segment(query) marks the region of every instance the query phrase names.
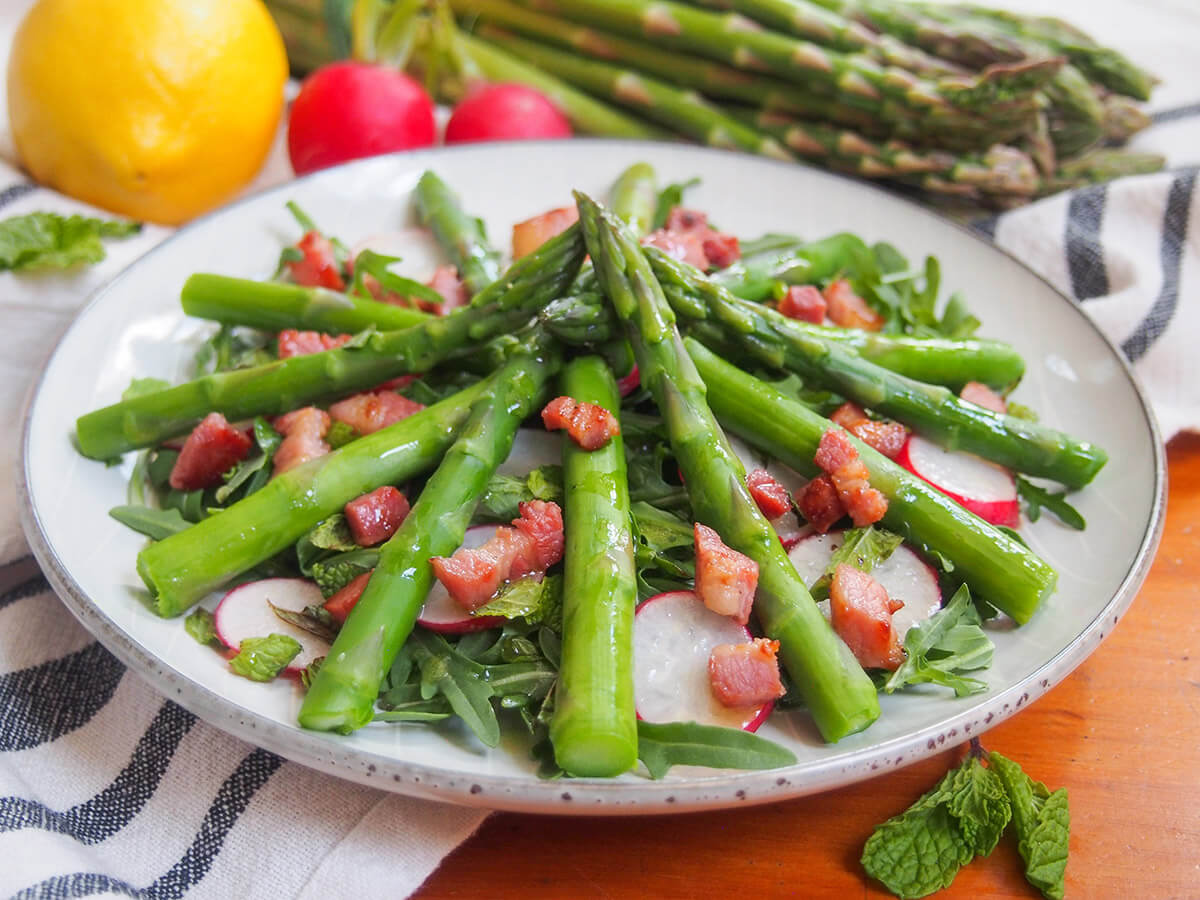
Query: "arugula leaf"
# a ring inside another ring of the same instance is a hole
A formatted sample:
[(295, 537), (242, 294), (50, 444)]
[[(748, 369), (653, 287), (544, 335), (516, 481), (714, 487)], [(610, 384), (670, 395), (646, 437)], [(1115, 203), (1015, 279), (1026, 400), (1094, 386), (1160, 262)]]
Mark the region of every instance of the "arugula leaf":
[(122, 524), (156, 541), (190, 528), (193, 523), (185, 519), (177, 509), (161, 509), (138, 505), (119, 505), (109, 510), (109, 515)]
[(374, 568), (378, 564), (379, 553), (377, 549), (360, 548), (312, 562), (309, 568), (309, 573), (327, 599), (340, 590), (353, 579)]
[(694, 577), (694, 530), (692, 525), (671, 513), (640, 500), (631, 504), (633, 542), (640, 600), (669, 590), (690, 590)]
[(260, 452), (256, 455), (238, 463), (224, 476), (226, 482), (215, 490), (214, 498), (218, 504), (224, 505), (240, 490), (239, 499), (246, 497), (262, 488), (273, 475), (271, 464), (275, 453), (282, 442), (282, 436), (263, 417), (257, 417), (254, 422), (253, 429), (255, 440)]
[(1026, 865), (1026, 879), (1051, 900), (1062, 900), (1065, 890), (1065, 870), (1068, 859), (1070, 819), (1067, 791), (1063, 788), (1051, 793), (1045, 785), (1028, 777), (1016, 763), (995, 751), (989, 754), (989, 765), (999, 778), (1011, 802), (1019, 852)]
[(982, 620), (971, 599), (969, 589), (963, 584), (940, 612), (910, 628), (904, 638), (905, 660), (887, 679), (882, 688), (889, 694), (910, 684), (933, 683), (951, 688), (960, 697), (988, 690), (987, 682), (963, 676), (961, 672), (985, 668), (991, 665), (994, 646), (982, 628)]
[(561, 503), (563, 494), (561, 465), (546, 465), (531, 470), (524, 478), (499, 474), (494, 474), (489, 481), (476, 507), (475, 520), (485, 522), (509, 523), (520, 515), (518, 504), (536, 499)]
[(638, 720), (638, 757), (646, 767), (651, 778), (656, 780), (663, 777), (673, 765), (700, 765), (718, 768), (745, 769), (766, 769), (795, 764), (796, 758), (790, 750), (752, 733), (732, 728), (704, 725), (692, 722), (653, 723)]
[(669, 184), (658, 195), (651, 231), (663, 228), (671, 210), (682, 204), (684, 191), (699, 184), (701, 179), (694, 177), (685, 182)]
[(895, 533), (869, 525), (863, 528), (848, 529), (843, 534), (843, 542), (832, 554), (825, 570), (810, 589), (815, 600), (823, 600), (828, 598), (833, 575), (839, 565), (845, 564), (868, 573), (887, 560), (903, 542), (903, 538)]
[(326, 235), (317, 225), (313, 219), (297, 204), (293, 201), (289, 201), (284, 205), (306, 234), (310, 232), (315, 232), (329, 240), (333, 248), (335, 261), (340, 269), (344, 269), (349, 257), (349, 251), (345, 244), (338, 238)]
[(266, 682), (274, 679), (301, 651), (302, 647), (296, 639), (290, 636), (278, 633), (272, 633), (266, 637), (250, 637), (241, 641), (239, 652), (229, 662), (230, 667), (235, 673), (254, 681)]
[(371, 292), (366, 288), (364, 280), (367, 275), (372, 276), (384, 291), (412, 300), (420, 300), (439, 306), (445, 303), (445, 298), (435, 290), (419, 282), (392, 272), (390, 266), (403, 260), (399, 257), (383, 255), (369, 250), (363, 250), (354, 259), (354, 278), (351, 293), (366, 299), (373, 299)]
[(1051, 512), (1065, 524), (1074, 529), (1082, 531), (1086, 529), (1086, 520), (1078, 511), (1065, 500), (1066, 490), (1053, 493), (1029, 481), (1022, 476), (1016, 476), (1018, 494), (1025, 502), (1025, 513), (1029, 520), (1035, 522), (1039, 519), (1043, 508)]
[(139, 232), (142, 226), (137, 222), (109, 221), (77, 215), (65, 216), (50, 212), (37, 212), (0, 220), (0, 270), (31, 270), (66, 269), (83, 264), (95, 264), (107, 256), (102, 243), (102, 238), (124, 238)]
[(498, 746), (500, 737), (499, 724), (491, 704), (492, 689), (485, 679), (486, 668), (459, 654), (441, 637), (422, 629), (415, 629), (410, 637), (415, 660), (420, 673), (420, 697), (427, 701), (440, 694), (446, 699), (451, 708), (487, 747)]
[(197, 607), (184, 619), (184, 626), (187, 633), (201, 645), (210, 645), (218, 642), (215, 630), (215, 622), (213, 613), (202, 607)]
[(484, 606), (472, 611), (471, 616), (498, 616), (508, 619), (521, 618), (532, 624), (546, 623), (561, 630), (562, 606), (562, 576), (551, 575), (541, 578), (527, 577), (508, 583)]
[(275, 357), (268, 348), (275, 335), (269, 332), (246, 328), (241, 328), (223, 324), (216, 332), (197, 349), (193, 364), (193, 377), (198, 378), (208, 374), (249, 367), (274, 361)]

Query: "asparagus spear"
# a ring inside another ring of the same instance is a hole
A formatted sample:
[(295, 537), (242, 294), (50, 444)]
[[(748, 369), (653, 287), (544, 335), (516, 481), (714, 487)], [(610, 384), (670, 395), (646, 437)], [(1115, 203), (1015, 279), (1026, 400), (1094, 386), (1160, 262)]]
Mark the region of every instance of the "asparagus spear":
[(634, 233), (640, 235), (648, 233), (652, 228), (657, 206), (656, 176), (653, 167), (646, 163), (635, 163), (622, 173), (612, 187), (610, 195), (610, 207), (614, 213), (626, 223)]
[[(638, 753), (632, 677), (632, 631), (637, 595), (624, 450), (620, 434), (599, 450), (584, 451), (563, 435), (563, 472), (565, 492), (563, 618), (563, 644), (550, 733), (557, 763), (572, 776), (612, 777), (633, 767)], [(579, 401), (598, 404), (616, 415), (621, 404), (614, 376), (602, 358), (588, 355), (569, 362), (562, 376), (561, 392)]]
[[(1016, 540), (999, 531), (862, 442), (851, 437), (869, 471), (871, 485), (886, 495), (890, 504), (882, 523), (930, 556), (940, 555), (953, 564), (953, 577), (969, 585), (974, 596), (982, 597), (1022, 625), (1030, 619), (1042, 601), (1053, 592), (1057, 577), (1053, 569)], [(813, 460), (822, 434), (836, 425), (730, 364), (690, 337), (684, 344), (707, 387), (709, 400), (720, 421), (733, 432), (801, 473), (819, 474)]]
[(789, 368), (814, 383), (832, 390), (863, 407), (899, 421), (943, 447), (969, 451), (1018, 472), (1054, 479), (1073, 489), (1089, 483), (1107, 460), (1107, 454), (1099, 447), (1038, 424), (987, 410), (959, 399), (944, 387), (925, 383), (891, 371), (864, 358), (849, 347), (819, 335), (783, 325), (788, 320), (773, 311), (740, 300), (690, 266), (650, 247), (644, 249), (656, 277), (676, 304), (689, 303), (698, 318), (703, 311), (707, 319), (720, 327), (722, 337), (735, 341), (745, 350), (765, 364)]
[(489, 245), (481, 220), (466, 215), (454, 193), (444, 181), (430, 170), (421, 175), (414, 192), (414, 202), (419, 221), (431, 228), (437, 241), (449, 255), (457, 268), (459, 275), (472, 295), (477, 294), (501, 276), (500, 254)]
[(451, 555), (461, 544), (478, 500), (497, 466), (508, 456), (518, 425), (535, 407), (558, 361), (518, 356), (497, 372), (489, 391), (474, 402), (468, 419), (396, 533), (380, 549), (379, 560), (362, 595), (332, 645), (301, 706), (298, 722), (307, 728), (348, 733), (370, 722), (382, 680), (411, 631), (433, 582), (430, 558)]
[(574, 226), (517, 262), (500, 278), (475, 297), (470, 305), (400, 331), (380, 332), (367, 336), (361, 346), (295, 357), (245, 369), (208, 375), (194, 381), (118, 403), (79, 417), (76, 427), (77, 444), (84, 455), (97, 459), (107, 459), (188, 431), (209, 412), (219, 411), (231, 420), (282, 413), (306, 404), (369, 388), (398, 375), (423, 372), (450, 356), (472, 352), (473, 347), (491, 337), (514, 330), (529, 321), (543, 305), (563, 292), (578, 270), (585, 252), (578, 228)]
[(624, 325), (636, 355), (642, 383), (650, 390), (663, 416), (674, 452), (683, 472), (697, 519), (714, 528), (729, 545), (751, 557), (759, 565), (759, 584), (754, 610), (766, 634), (780, 642), (783, 662), (803, 696), (823, 737), (830, 742), (866, 728), (879, 714), (878, 698), (872, 683), (820, 613), (775, 534), (747, 492), (745, 472), (708, 407), (702, 383), (685, 351), (671, 312), (635, 238), (621, 222), (583, 194), (575, 194), (587, 245), (602, 287)]

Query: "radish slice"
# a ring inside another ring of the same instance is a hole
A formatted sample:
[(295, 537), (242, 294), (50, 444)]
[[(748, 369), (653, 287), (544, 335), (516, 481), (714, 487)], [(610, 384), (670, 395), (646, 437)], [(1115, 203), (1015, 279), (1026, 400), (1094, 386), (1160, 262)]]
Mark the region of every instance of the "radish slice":
[(562, 446), (561, 435), (551, 433), (539, 428), (522, 428), (517, 431), (512, 448), (507, 458), (497, 469), (497, 474), (512, 476), (524, 476), (534, 469), (546, 465), (560, 465), (562, 461)]
[[(450, 596), (445, 587), (436, 579), (418, 616), (417, 623), (430, 630), (450, 634), (459, 634), (483, 630), (501, 625), (506, 621), (503, 617), (491, 616), (472, 616)], [(494, 525), (481, 525), (467, 529), (462, 546), (472, 549), (481, 546), (489, 540), (500, 526)]]
[(774, 702), (759, 707), (741, 708), (724, 707), (713, 695), (707, 664), (713, 648), (721, 644), (741, 644), (751, 640), (751, 633), (743, 626), (706, 608), (694, 593), (685, 590), (655, 595), (638, 606), (634, 621), (634, 697), (638, 718), (652, 722), (694, 721), (699, 723), (755, 731), (770, 713)]
[(994, 524), (1014, 527), (1019, 524), (1019, 505), (1015, 480), (1010, 472), (1002, 467), (972, 454), (960, 451), (948, 451), (931, 442), (913, 434), (906, 442), (897, 458), (898, 463), (986, 521)]
[(238, 650), (244, 638), (265, 637), (272, 633), (284, 634), (294, 638), (301, 644), (301, 651), (284, 670), (296, 675), (316, 659), (325, 655), (331, 645), (315, 635), (282, 620), (271, 610), (271, 605), (299, 613), (309, 606), (321, 606), (324, 602), (323, 594), (314, 582), (298, 578), (269, 578), (243, 584), (229, 591), (220, 602), (214, 614), (214, 627), (220, 641), (231, 649)]
[[(888, 592), (889, 597), (903, 602), (904, 606), (892, 616), (893, 629), (902, 639), (910, 627), (930, 617), (941, 608), (942, 598), (936, 572), (906, 545), (901, 545), (882, 563), (869, 572)], [(813, 534), (797, 542), (789, 552), (789, 557), (805, 584), (811, 588), (828, 567), (833, 552), (842, 545), (845, 532), (834, 531), (826, 534)], [(829, 600), (818, 603), (824, 614), (829, 617)]]
[(632, 393), (640, 387), (640, 374), (636, 363), (628, 374), (617, 381), (619, 395), (623, 398)]

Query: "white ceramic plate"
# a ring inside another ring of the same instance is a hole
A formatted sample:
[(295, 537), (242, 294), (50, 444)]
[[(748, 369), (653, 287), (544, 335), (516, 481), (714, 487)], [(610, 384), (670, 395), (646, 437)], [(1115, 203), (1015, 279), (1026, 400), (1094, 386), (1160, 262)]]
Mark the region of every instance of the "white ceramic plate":
[[(1090, 654), (1131, 602), (1148, 569), (1161, 530), (1165, 484), (1162, 445), (1144, 396), (1117, 352), (1077, 308), (1015, 261), (950, 223), (877, 189), (801, 167), (685, 146), (576, 141), (565, 143), (478, 146), (394, 155), (326, 171), (254, 197), (200, 220), (143, 257), (94, 297), (59, 343), (31, 400), (23, 440), (24, 523), (35, 554), (66, 604), (101, 641), (163, 693), (217, 726), (296, 761), (357, 781), (410, 794), (495, 808), (560, 813), (645, 813), (771, 801), (830, 788), (896, 768), (986, 729), (1036, 699)], [(70, 442), (76, 416), (115, 401), (134, 376), (182, 379), (202, 324), (184, 320), (177, 300), (183, 280), (197, 270), (263, 278), (270, 273), (281, 247), (298, 236), (283, 202), (294, 198), (327, 230), (350, 242), (411, 224), (410, 192), (423, 169), (431, 167), (459, 192), (467, 208), (483, 216), (496, 242), (507, 241), (510, 224), (569, 201), (572, 187), (602, 196), (620, 170), (638, 159), (654, 164), (663, 182), (699, 176), (703, 182), (687, 198), (723, 228), (744, 235), (781, 230), (816, 237), (844, 229), (893, 243), (914, 260), (933, 253), (941, 259), (946, 289), (964, 291), (988, 336), (1009, 340), (1024, 353), (1029, 371), (1016, 396), (1054, 425), (1097, 442), (1110, 453), (1110, 463), (1076, 502), (1091, 525), (1082, 536), (1045, 517), (1024, 531), (1032, 547), (1060, 570), (1060, 589), (1025, 628), (995, 632), (995, 665), (984, 674), (991, 691), (959, 700), (933, 689), (882, 698), (883, 715), (868, 731), (831, 746), (821, 743), (804, 714), (776, 715), (760, 733), (795, 750), (797, 766), (760, 773), (682, 769), (657, 783), (632, 774), (618, 779), (540, 781), (520, 742), (488, 751), (460, 729), (373, 725), (349, 737), (304, 732), (294, 722), (301, 694), (290, 681), (254, 685), (231, 674), (219, 655), (194, 643), (177, 620), (163, 621), (150, 612), (133, 561), (144, 540), (106, 517), (109, 507), (123, 502), (129, 466), (109, 468), (78, 456)]]

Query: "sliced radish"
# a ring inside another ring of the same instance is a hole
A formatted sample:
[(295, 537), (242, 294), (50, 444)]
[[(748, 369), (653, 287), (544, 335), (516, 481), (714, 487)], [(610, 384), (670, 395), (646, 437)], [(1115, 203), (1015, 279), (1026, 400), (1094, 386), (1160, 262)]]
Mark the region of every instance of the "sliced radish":
[(756, 730), (769, 714), (774, 704), (742, 709), (725, 707), (714, 696), (709, 678), (708, 661), (714, 647), (721, 644), (739, 644), (752, 640), (750, 631), (729, 618), (709, 611), (693, 592), (678, 591), (655, 595), (638, 606), (634, 621), (634, 685), (635, 705), (639, 718), (652, 722), (696, 721), (701, 724)]
[(327, 653), (330, 644), (315, 635), (282, 620), (271, 610), (271, 605), (294, 612), (302, 612), (307, 606), (321, 606), (325, 599), (315, 583), (301, 578), (270, 578), (247, 583), (230, 590), (220, 602), (214, 614), (214, 626), (218, 637), (229, 649), (238, 650), (243, 640), (255, 637), (265, 637), (272, 633), (288, 635), (299, 642), (302, 649), (286, 668), (286, 672), (296, 674)]
[(497, 469), (497, 474), (513, 476), (524, 476), (534, 469), (546, 465), (562, 463), (562, 440), (561, 435), (548, 432), (540, 428), (522, 428), (517, 431), (511, 450), (507, 458)]
[[(416, 621), (429, 630), (451, 634), (459, 634), (482, 630), (502, 625), (506, 619), (495, 616), (472, 616), (450, 596), (445, 587), (436, 578)], [(477, 548), (487, 542), (501, 525), (481, 525), (467, 529), (462, 546), (469, 548)]]
[(929, 441), (913, 434), (905, 444), (897, 458), (898, 463), (989, 523), (1014, 527), (1019, 524), (1019, 504), (1015, 480), (1010, 472), (1002, 467), (972, 454), (960, 451), (948, 451)]
[(640, 374), (638, 368), (635, 364), (628, 374), (618, 379), (617, 382), (618, 390), (621, 397), (626, 397), (640, 387)]
[[(903, 639), (909, 628), (933, 615), (941, 608), (942, 598), (937, 576), (934, 570), (906, 545), (900, 545), (886, 560), (871, 570), (870, 575), (885, 588), (891, 598), (903, 602), (904, 606), (892, 615), (894, 631)], [(796, 543), (789, 551), (789, 557), (805, 584), (811, 588), (828, 567), (832, 554), (843, 544), (845, 531), (834, 531), (826, 534), (812, 534)], [(826, 599), (818, 604), (824, 614), (829, 616), (829, 603)]]

